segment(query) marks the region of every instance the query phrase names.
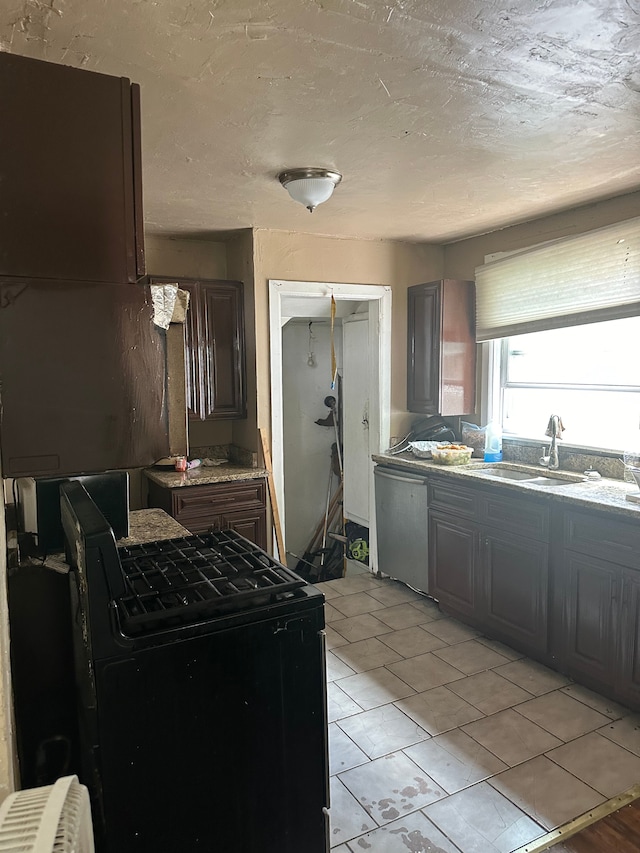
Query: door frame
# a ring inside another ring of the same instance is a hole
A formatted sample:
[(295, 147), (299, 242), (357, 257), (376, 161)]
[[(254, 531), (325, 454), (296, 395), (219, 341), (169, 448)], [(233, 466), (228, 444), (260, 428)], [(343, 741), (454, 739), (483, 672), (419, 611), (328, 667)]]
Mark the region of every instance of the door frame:
[[(269, 279), (270, 366), (271, 370), (271, 442), (273, 481), (284, 535), (284, 449), (283, 426), (282, 328), (291, 317), (283, 314), (283, 298), (294, 297), (298, 300), (329, 300), (332, 295), (337, 302), (343, 300), (368, 303), (370, 346), (371, 355), (369, 380), (371, 389), (370, 424), (376, 426), (369, 430), (370, 453), (379, 453), (389, 446), (390, 433), (391, 377), (391, 307), (392, 292), (390, 286)], [(375, 514), (372, 464), (370, 473), (371, 481), (369, 514), (370, 522), (370, 539), (374, 539), (375, 527), (374, 522)], [(311, 310), (307, 313), (298, 313), (294, 316), (304, 317), (314, 314)], [(370, 550), (375, 554), (375, 541), (370, 541)]]
[[(345, 487), (343, 491), (343, 507), (345, 516), (356, 523), (370, 528), (374, 525), (369, 500), (366, 512), (367, 519), (354, 513), (352, 501), (354, 494), (353, 483), (349, 487), (347, 472), (348, 467), (347, 463), (349, 430), (349, 420), (346, 415), (346, 406), (351, 405), (349, 391), (354, 385), (347, 380), (348, 375), (347, 364), (352, 347), (346, 345), (346, 339), (345, 334), (346, 328), (356, 323), (366, 323), (367, 334), (366, 339), (367, 357), (371, 350), (371, 340), (377, 340), (377, 324), (371, 329), (372, 324), (369, 311), (350, 315), (342, 319), (342, 360), (344, 372), (342, 387), (343, 393), (343, 407), (342, 430), (345, 477)], [(370, 376), (367, 391), (367, 410), (362, 412), (361, 418), (354, 418), (351, 422), (351, 426), (356, 419), (362, 424), (366, 417), (367, 425), (367, 439), (366, 443), (369, 456), (378, 449), (372, 449), (371, 434), (376, 435), (378, 430), (379, 413), (376, 407), (371, 407), (370, 395), (373, 389)], [(367, 495), (371, 495), (371, 476), (372, 465), (369, 457), (368, 474), (368, 487)], [(370, 371), (370, 357), (367, 362)]]

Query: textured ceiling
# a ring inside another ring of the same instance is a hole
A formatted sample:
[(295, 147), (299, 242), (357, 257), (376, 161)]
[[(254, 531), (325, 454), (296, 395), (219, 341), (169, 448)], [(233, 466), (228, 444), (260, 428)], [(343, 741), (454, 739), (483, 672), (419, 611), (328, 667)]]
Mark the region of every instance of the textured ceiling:
[[(443, 242), (636, 189), (640, 184), (640, 0), (312, 0), (9, 0), (0, 4), (0, 48), (16, 53), (131, 78), (142, 86), (143, 152), (145, 215), (148, 232), (202, 236), (249, 226), (336, 235)], [(344, 173), (332, 199), (311, 214), (290, 199), (277, 180), (278, 172), (294, 166), (324, 166)]]

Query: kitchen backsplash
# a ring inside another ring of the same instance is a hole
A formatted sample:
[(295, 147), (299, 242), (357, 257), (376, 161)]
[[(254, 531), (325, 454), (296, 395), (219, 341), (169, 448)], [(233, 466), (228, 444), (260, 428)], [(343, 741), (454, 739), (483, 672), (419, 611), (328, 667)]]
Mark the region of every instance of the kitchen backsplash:
[(258, 467), (258, 452), (250, 451), (232, 444), (230, 445), (206, 445), (191, 447), (189, 457), (192, 459), (201, 459), (205, 458), (218, 459), (224, 459), (230, 462), (252, 468)]
[[(558, 448), (560, 467), (563, 470), (582, 473), (590, 468), (599, 472), (603, 477), (624, 480), (624, 466), (621, 458), (595, 451), (589, 452), (579, 449), (564, 446), (559, 441)], [(540, 443), (509, 439), (504, 436), (503, 441), (503, 457), (504, 461), (518, 462), (526, 464), (539, 464), (543, 445)]]

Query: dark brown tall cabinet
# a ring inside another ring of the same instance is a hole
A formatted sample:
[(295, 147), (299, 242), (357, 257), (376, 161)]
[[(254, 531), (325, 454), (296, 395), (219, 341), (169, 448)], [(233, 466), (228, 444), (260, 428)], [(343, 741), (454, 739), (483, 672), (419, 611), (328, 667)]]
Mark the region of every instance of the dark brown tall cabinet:
[(0, 222), (0, 276), (86, 282), (124, 283), (136, 281), (145, 273), (141, 175), (139, 87), (125, 79), (0, 52)]
[(190, 420), (238, 419), (246, 417), (246, 383), (243, 284), (237, 281), (204, 280), (152, 276), (151, 283), (176, 283), (190, 294), (189, 307), (185, 329), (185, 352), (187, 407)]
[(139, 87), (126, 79), (0, 52), (0, 423), (3, 476), (61, 475), (149, 465), (169, 452), (166, 380), (166, 335), (155, 324), (150, 290), (138, 281), (145, 272), (142, 209)]
[(445, 279), (408, 288), (408, 354), (407, 377), (407, 407), (409, 411), (424, 414), (459, 415), (472, 414), (475, 410), (476, 365), (475, 320), (475, 282)]

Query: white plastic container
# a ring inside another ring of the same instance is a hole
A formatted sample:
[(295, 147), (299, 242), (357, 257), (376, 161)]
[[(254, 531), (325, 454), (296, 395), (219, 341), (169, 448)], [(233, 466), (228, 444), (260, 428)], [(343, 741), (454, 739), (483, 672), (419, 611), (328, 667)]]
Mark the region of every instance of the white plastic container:
[(491, 422), (486, 426), (485, 433), (485, 439), (484, 462), (495, 462), (502, 461), (502, 432), (501, 425), (496, 422)]

